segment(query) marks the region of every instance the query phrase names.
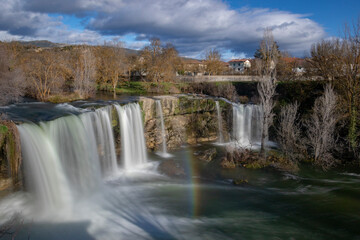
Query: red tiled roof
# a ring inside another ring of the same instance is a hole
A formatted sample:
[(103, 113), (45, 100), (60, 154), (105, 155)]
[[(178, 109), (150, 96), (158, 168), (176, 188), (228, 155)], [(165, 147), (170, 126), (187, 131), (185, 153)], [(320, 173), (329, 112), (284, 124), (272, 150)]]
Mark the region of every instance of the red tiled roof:
[(305, 60), (301, 58), (291, 57), (283, 57), (282, 60), (288, 63), (298, 62), (302, 62)]
[(229, 63), (234, 62), (241, 62), (250, 61), (250, 59), (233, 59), (229, 61)]

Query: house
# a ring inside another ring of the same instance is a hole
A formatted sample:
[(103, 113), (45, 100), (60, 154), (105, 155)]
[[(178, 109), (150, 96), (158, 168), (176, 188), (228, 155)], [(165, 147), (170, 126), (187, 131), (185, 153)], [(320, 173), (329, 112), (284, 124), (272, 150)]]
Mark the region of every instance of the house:
[(251, 67), (251, 63), (249, 59), (234, 59), (228, 62), (230, 67), (229, 68), (235, 72), (243, 73), (246, 70), (244, 69), (249, 69)]
[(196, 76), (200, 76), (205, 74), (206, 68), (206, 64), (204, 60), (201, 60), (186, 58), (183, 59), (184, 63), (184, 71), (185, 75)]
[(290, 67), (291, 67), (293, 72), (297, 75), (301, 75), (305, 73), (306, 60), (301, 58), (291, 57), (283, 57), (282, 60), (283, 61)]

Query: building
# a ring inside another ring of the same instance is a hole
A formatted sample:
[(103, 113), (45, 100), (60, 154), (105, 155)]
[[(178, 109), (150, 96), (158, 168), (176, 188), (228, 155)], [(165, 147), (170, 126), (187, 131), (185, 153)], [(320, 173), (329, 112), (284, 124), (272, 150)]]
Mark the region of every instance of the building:
[(306, 60), (301, 58), (291, 57), (283, 57), (282, 60), (286, 64), (290, 67), (291, 67), (292, 71), (298, 75), (303, 75), (305, 72)]
[(206, 70), (206, 64), (204, 60), (201, 60), (186, 58), (183, 59), (184, 63), (184, 73), (185, 75), (194, 76), (200, 76), (205, 74)]
[(244, 69), (249, 69), (251, 67), (251, 63), (249, 59), (234, 59), (228, 62), (229, 66), (229, 67), (232, 71), (242, 73), (246, 70)]

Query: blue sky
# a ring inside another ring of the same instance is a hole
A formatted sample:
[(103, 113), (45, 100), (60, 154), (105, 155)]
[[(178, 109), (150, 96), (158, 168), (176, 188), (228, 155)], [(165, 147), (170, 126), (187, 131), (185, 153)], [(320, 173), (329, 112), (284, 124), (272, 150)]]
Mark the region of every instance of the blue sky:
[(227, 1), (233, 8), (241, 8), (245, 6), (253, 8), (264, 8), (279, 9), (279, 10), (308, 15), (309, 18), (321, 24), (330, 36), (338, 36), (345, 22), (350, 22), (358, 18), (360, 14), (360, 0), (344, 0), (340, 1), (328, 0), (262, 0), (248, 0), (238, 1), (234, 0), (232, 1)]
[(312, 44), (325, 38), (338, 36), (344, 23), (356, 19), (360, 11), (360, 0), (345, 1), (323, 0), (318, 1), (252, 0), (233, 1), (227, 0), (79, 0), (0, 0), (1, 11), (0, 18), (0, 40), (36, 40), (43, 39), (55, 42), (74, 44), (84, 43), (89, 44), (100, 44), (114, 39), (122, 41), (127, 48), (140, 49), (146, 45), (152, 37), (158, 37), (164, 42), (172, 42), (183, 56), (202, 58), (207, 50), (211, 48), (218, 48), (222, 53), (224, 59), (251, 57), (260, 42), (265, 28), (271, 28), (275, 38), (281, 49), (289, 52), (295, 56), (302, 56), (307, 54)]

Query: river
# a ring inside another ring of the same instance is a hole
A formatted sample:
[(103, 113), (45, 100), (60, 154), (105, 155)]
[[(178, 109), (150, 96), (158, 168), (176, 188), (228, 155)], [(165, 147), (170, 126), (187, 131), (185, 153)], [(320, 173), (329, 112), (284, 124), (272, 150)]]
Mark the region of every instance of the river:
[[(360, 239), (360, 172), (349, 168), (341, 168), (325, 172), (308, 165), (302, 165), (297, 175), (269, 169), (252, 170), (248, 169), (221, 169), (218, 164), (225, 147), (217, 144), (206, 143), (193, 146), (185, 145), (175, 151), (171, 151), (171, 159), (184, 169), (186, 175), (176, 178), (168, 177), (157, 170), (158, 165), (163, 161), (170, 160), (148, 151), (140, 156), (146, 158), (129, 167), (117, 166), (115, 171), (102, 171), (107, 168), (96, 163), (105, 153), (97, 158), (84, 154), (85, 149), (90, 152), (97, 149), (90, 149), (98, 142), (97, 130), (106, 117), (102, 114), (90, 113), (79, 107), (92, 106), (102, 106), (113, 104), (113, 100), (56, 105), (39, 103), (25, 103), (7, 108), (7, 114), (15, 120), (28, 122), (49, 121), (43, 125), (20, 125), (20, 132), (31, 129), (27, 136), (34, 136), (34, 143), (24, 157), (25, 164), (32, 175), (25, 178), (25, 190), (16, 192), (0, 199), (0, 223), (4, 224), (15, 215), (18, 219), (13, 228), (16, 233), (16, 239), (221, 239)], [(211, 148), (217, 149), (217, 157), (209, 163), (198, 160), (199, 153)], [(89, 133), (92, 127), (86, 125), (88, 119), (95, 119), (98, 115), (100, 125), (93, 126), (94, 134)], [(245, 184), (235, 186), (232, 179), (243, 179)], [(76, 124), (77, 128), (65, 130), (70, 125)], [(58, 117), (71, 114), (60, 122)], [(50, 135), (59, 128), (57, 136)], [(33, 169), (35, 163), (39, 164), (40, 168)], [(132, 111), (137, 111), (136, 105), (132, 105)], [(134, 139), (133, 144), (141, 141)], [(3, 239), (11, 239), (9, 235)], [(67, 142), (58, 141), (62, 135), (61, 139)], [(82, 130), (82, 126), (88, 126)]]

